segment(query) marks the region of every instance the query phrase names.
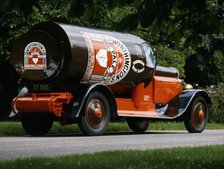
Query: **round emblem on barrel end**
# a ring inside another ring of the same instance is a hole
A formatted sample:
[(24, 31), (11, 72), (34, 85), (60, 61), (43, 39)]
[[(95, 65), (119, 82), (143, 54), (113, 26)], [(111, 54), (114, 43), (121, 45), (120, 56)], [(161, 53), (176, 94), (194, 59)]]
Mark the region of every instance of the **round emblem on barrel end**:
[(38, 42), (31, 42), (25, 47), (24, 54), (24, 69), (31, 70), (43, 70), (47, 68), (46, 55), (46, 50), (43, 44), (42, 44)]

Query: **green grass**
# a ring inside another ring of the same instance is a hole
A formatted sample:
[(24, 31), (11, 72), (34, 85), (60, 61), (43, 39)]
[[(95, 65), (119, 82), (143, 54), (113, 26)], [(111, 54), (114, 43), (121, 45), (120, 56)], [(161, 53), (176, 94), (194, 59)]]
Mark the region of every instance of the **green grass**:
[[(0, 136), (14, 136), (27, 135), (25, 131), (24, 131), (20, 122), (0, 122)], [(182, 123), (172, 122), (154, 122), (150, 124), (149, 129), (150, 130), (185, 130), (184, 124), (181, 122)], [(61, 126), (59, 123), (55, 122), (49, 133), (50, 134), (67, 134), (67, 133), (71, 134), (76, 133), (80, 133), (80, 131), (77, 125), (75, 124), (65, 126)], [(106, 132), (131, 132), (126, 122), (111, 122)], [(224, 124), (208, 123), (206, 129), (224, 129)]]
[(19, 159), (8, 161), (0, 161), (0, 168), (15, 169), (13, 168), (20, 169), (40, 169), (38, 168), (45, 169), (97, 169), (101, 168), (106, 169), (224, 169), (224, 158), (223, 154), (224, 150), (224, 145), (216, 145), (214, 146), (195, 147), (189, 148), (181, 148), (159, 149), (155, 150), (135, 151), (110, 151), (91, 154), (75, 155), (64, 156), (53, 158), (33, 158)]

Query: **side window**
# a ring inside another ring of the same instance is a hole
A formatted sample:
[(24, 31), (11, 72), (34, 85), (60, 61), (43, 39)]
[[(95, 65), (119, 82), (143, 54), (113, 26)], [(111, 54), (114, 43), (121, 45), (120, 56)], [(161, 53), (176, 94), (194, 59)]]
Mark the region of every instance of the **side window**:
[(150, 45), (149, 45), (145, 43), (141, 45), (145, 54), (146, 60), (146, 66), (150, 68), (155, 68), (155, 56), (153, 51)]

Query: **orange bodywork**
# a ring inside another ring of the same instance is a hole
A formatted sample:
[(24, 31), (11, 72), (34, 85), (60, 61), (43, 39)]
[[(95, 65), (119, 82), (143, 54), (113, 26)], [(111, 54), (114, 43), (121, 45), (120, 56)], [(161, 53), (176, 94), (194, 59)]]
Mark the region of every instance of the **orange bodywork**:
[(14, 99), (12, 103), (13, 107), (13, 110), (16, 111), (24, 113), (29, 112), (41, 112), (52, 113), (58, 117), (60, 117), (63, 109), (63, 105), (68, 104), (72, 101), (73, 96), (69, 93), (33, 93), (23, 96), (18, 96), (15, 98)]
[(135, 87), (135, 88), (132, 92), (132, 98), (128, 99), (120, 98), (116, 98), (117, 107), (118, 115), (121, 116), (145, 117), (158, 117), (158, 113), (157, 115), (155, 105), (158, 104), (166, 104), (178, 95), (181, 91), (181, 80), (178, 78), (168, 77), (154, 76), (154, 77), (151, 83), (146, 87), (144, 87), (144, 83), (141, 83)]
[[(118, 116), (146, 117), (154, 118), (159, 117), (158, 113), (156, 111), (156, 104), (170, 104), (169, 109), (168, 116), (175, 116), (177, 113), (177, 109), (178, 105), (177, 101), (177, 97), (181, 91), (181, 82), (179, 78), (171, 77), (154, 76), (154, 77), (150, 84), (146, 88), (143, 82), (137, 85), (132, 91), (132, 98), (115, 98), (117, 106), (117, 112)], [(57, 117), (61, 117), (63, 110), (64, 105), (67, 105), (71, 103), (73, 99), (73, 95), (67, 92), (63, 93), (29, 93), (23, 96), (18, 96), (13, 100), (12, 104), (13, 112), (18, 113), (40, 112), (53, 113)]]
[(154, 76), (154, 80), (153, 78), (154, 84), (154, 90), (153, 92), (155, 93), (154, 98), (154, 103), (166, 104), (173, 98), (178, 95), (181, 91), (181, 80), (178, 78), (166, 77), (158, 76)]

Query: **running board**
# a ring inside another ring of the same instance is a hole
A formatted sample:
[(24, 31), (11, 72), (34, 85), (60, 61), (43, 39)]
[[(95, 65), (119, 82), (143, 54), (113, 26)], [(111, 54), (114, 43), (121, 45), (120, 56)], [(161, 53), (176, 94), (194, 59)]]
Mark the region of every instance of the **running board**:
[(137, 108), (132, 100), (133, 99), (124, 99), (118, 98), (117, 100), (116, 98), (117, 106), (117, 112), (118, 116), (123, 117), (141, 117), (159, 119), (169, 119), (171, 120), (176, 118), (180, 116), (182, 113), (179, 112), (179, 110), (175, 110), (175, 113), (172, 113), (173, 109), (173, 107), (168, 104), (164, 105), (163, 106), (156, 109), (154, 104), (147, 102), (141, 102), (141, 106)]
[(183, 113), (178, 114), (175, 116), (171, 117), (164, 115), (158, 115), (158, 113), (154, 111), (139, 111), (132, 113), (134, 111), (122, 110), (118, 110), (118, 116), (123, 117), (139, 117), (150, 118), (157, 119), (172, 120), (180, 116)]

